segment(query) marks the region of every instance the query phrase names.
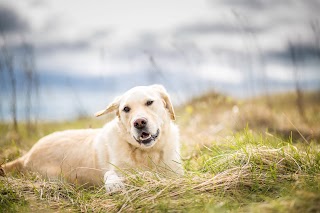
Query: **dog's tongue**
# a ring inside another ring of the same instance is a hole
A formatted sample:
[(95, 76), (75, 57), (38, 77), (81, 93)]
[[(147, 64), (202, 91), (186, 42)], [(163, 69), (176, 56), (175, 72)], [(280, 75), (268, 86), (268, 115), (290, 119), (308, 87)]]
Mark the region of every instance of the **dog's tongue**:
[(150, 134), (145, 132), (142, 132), (141, 137), (142, 139), (146, 139), (150, 137)]

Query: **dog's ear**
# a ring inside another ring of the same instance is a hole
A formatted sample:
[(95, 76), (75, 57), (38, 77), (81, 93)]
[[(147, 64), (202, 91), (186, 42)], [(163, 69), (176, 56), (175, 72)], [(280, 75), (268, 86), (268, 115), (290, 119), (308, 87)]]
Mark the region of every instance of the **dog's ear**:
[[(106, 109), (99, 111), (95, 113), (95, 116), (98, 117), (102, 115), (107, 114), (114, 111), (118, 109), (119, 107), (121, 96), (117, 97), (106, 107)], [(117, 110), (117, 114), (119, 117), (119, 113)]]
[(159, 93), (164, 102), (165, 106), (165, 108), (169, 111), (170, 115), (170, 118), (173, 120), (175, 120), (175, 114), (172, 103), (170, 99), (169, 95), (166, 90), (162, 85), (155, 84), (155, 85), (150, 86)]

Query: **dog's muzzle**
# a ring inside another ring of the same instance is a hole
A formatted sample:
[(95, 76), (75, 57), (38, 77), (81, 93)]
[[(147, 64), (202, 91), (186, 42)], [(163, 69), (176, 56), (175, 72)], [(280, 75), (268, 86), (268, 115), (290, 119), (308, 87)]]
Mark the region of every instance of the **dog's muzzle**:
[(137, 138), (133, 136), (136, 141), (140, 144), (142, 144), (147, 145), (153, 141), (155, 141), (159, 135), (160, 131), (159, 128), (156, 133), (156, 134), (153, 135), (146, 131), (142, 131), (139, 137), (140, 138)]

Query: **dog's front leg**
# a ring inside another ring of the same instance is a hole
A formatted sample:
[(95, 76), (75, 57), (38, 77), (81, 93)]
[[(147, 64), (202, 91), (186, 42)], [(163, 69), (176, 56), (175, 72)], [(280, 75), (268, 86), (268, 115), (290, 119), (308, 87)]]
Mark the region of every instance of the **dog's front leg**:
[(125, 187), (123, 182), (122, 181), (123, 178), (120, 178), (115, 171), (111, 170), (112, 171), (107, 171), (104, 175), (104, 179), (105, 187), (108, 193), (111, 193), (123, 190)]

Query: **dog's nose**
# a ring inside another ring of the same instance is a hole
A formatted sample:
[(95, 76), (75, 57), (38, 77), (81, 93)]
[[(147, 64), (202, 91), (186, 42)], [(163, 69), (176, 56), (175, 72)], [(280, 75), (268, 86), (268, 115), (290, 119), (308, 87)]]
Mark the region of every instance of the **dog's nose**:
[(134, 127), (138, 129), (144, 129), (142, 128), (146, 127), (147, 123), (147, 119), (145, 118), (138, 118), (140, 119), (136, 119), (134, 122)]

